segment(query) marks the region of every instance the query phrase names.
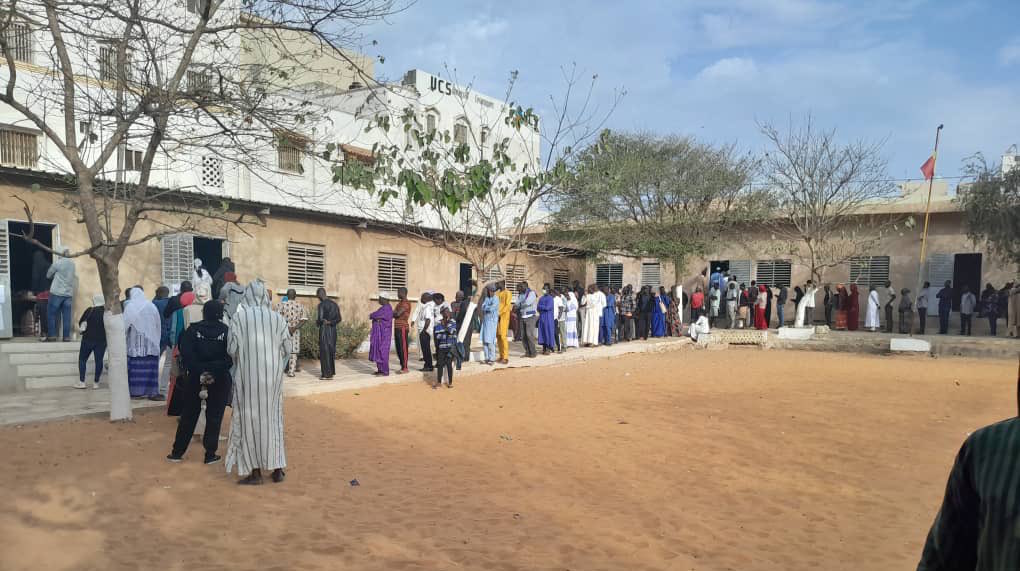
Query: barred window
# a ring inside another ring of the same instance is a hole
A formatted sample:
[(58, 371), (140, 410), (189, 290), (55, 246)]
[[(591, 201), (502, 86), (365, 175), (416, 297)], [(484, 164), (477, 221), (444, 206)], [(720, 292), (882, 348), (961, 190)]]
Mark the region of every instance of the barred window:
[(279, 132), (276, 136), (277, 141), (278, 163), (278, 168), (283, 171), (293, 173), (300, 174), (304, 172), (302, 163), (302, 159), (308, 147), (308, 140), (301, 136), (293, 133), (285, 132)]
[(10, 50), (11, 54), (16, 61), (28, 63), (32, 63), (32, 33), (30, 28), (27, 23), (21, 22), (11, 22), (3, 32), (4, 34), (6, 43)]
[(849, 268), (850, 282), (854, 284), (869, 286), (882, 286), (889, 278), (889, 264), (890, 260), (889, 256), (863, 256), (851, 258), (849, 262)]
[(324, 246), (320, 245), (292, 242), (288, 242), (288, 285), (296, 287), (300, 286), (307, 287), (325, 287), (325, 265)]
[(37, 166), (39, 154), (38, 145), (38, 135), (30, 132), (17, 129), (0, 127), (0, 164), (32, 168)]
[[(117, 46), (100, 46), (99, 53), (99, 79), (105, 81), (117, 81), (118, 75)], [(126, 50), (124, 56), (123, 69), (125, 82), (130, 80), (132, 76), (131, 69), (131, 54), (130, 50)]]
[(623, 267), (622, 263), (608, 263), (606, 264), (598, 264), (596, 267), (596, 285), (601, 287), (606, 286), (612, 288), (622, 288), (623, 284)]
[(178, 285), (184, 281), (192, 279), (193, 262), (194, 258), (193, 251), (193, 234), (174, 234), (160, 238), (162, 253), (162, 283), (169, 286)]
[(379, 292), (385, 294), (391, 299), (396, 298), (398, 288), (407, 288), (407, 262), (406, 255), (390, 253), (380, 253), (378, 256), (378, 266), (377, 275)]
[(568, 289), (570, 285), (569, 273), (567, 269), (553, 269), (553, 287), (562, 293)]
[(187, 92), (195, 95), (206, 95), (212, 93), (213, 89), (213, 75), (209, 70), (201, 67), (194, 66), (186, 71), (186, 88)]
[(756, 271), (755, 278), (758, 283), (772, 286), (783, 287), (781, 286), (789, 287), (791, 283), (792, 266), (790, 260), (758, 260), (756, 264)]
[[(658, 261), (653, 263), (642, 263), (641, 274), (641, 286), (650, 286), (656, 290), (662, 285), (661, 280), (661, 265)], [(609, 286), (612, 287), (622, 287), (620, 286)]]

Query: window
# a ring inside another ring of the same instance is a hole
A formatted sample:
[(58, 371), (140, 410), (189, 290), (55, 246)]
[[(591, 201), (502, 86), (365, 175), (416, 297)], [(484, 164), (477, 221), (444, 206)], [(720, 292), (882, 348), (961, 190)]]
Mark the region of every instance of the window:
[(610, 263), (608, 264), (598, 264), (596, 267), (596, 284), (599, 286), (607, 286), (611, 288), (621, 288), (623, 285), (623, 265), (620, 263)]
[(751, 260), (729, 260), (729, 270), (731, 277), (733, 277), (735, 281), (749, 285), (751, 280)]
[(206, 69), (194, 67), (186, 71), (186, 88), (187, 92), (196, 95), (210, 95), (213, 91), (213, 77), (211, 72)]
[(208, 7), (209, 0), (186, 0), (186, 8), (188, 12), (198, 15), (204, 15)]
[(21, 22), (11, 22), (3, 32), (4, 34), (6, 43), (14, 59), (21, 62), (32, 63), (32, 38), (31, 31), (27, 23)]
[(288, 285), (295, 287), (301, 286), (306, 287), (325, 287), (324, 246), (292, 242), (288, 242)]
[(142, 169), (142, 165), (144, 154), (142, 151), (134, 150), (124, 147), (123, 150), (123, 162), (122, 171), (133, 171), (140, 172)]
[[(658, 261), (653, 263), (642, 263), (641, 274), (641, 286), (650, 286), (657, 290), (661, 285), (661, 265)], [(612, 287), (622, 287), (620, 286), (609, 286)]]
[(183, 281), (192, 280), (193, 263), (194, 257), (193, 253), (194, 247), (192, 234), (176, 234), (167, 236), (161, 237), (162, 259), (162, 283), (167, 286), (178, 285)]
[(860, 257), (851, 258), (849, 262), (849, 268), (850, 282), (854, 284), (869, 286), (873, 285), (878, 286), (883, 285), (889, 279), (889, 256), (864, 256)]
[(0, 164), (31, 168), (37, 166), (39, 152), (37, 134), (16, 129), (0, 127)]
[(438, 127), (438, 116), (433, 112), (429, 112), (426, 117), (426, 132), (429, 134), (434, 134)]
[(299, 174), (303, 173), (302, 158), (308, 146), (308, 142), (305, 138), (293, 133), (288, 133), (282, 132), (277, 134), (278, 168), (282, 171)]
[(219, 157), (211, 156), (205, 156), (202, 158), (201, 173), (201, 184), (208, 187), (223, 188), (224, 184), (223, 169), (223, 165), (222, 161)]
[(468, 140), (468, 125), (462, 121), (458, 121), (454, 126), (454, 142), (459, 145), (462, 144), (467, 144)]
[(379, 292), (386, 294), (392, 299), (396, 297), (397, 289), (403, 287), (407, 288), (407, 263), (406, 256), (402, 254), (384, 253), (378, 254), (378, 266), (377, 275)]
[(494, 281), (505, 280), (506, 284), (506, 289), (516, 296), (516, 290), (518, 283), (525, 281), (527, 276), (526, 266), (522, 265), (515, 265), (510, 264), (503, 266), (507, 269), (505, 276), (498, 267), (493, 267), (488, 270), (486, 278), (486, 282)]
[(755, 278), (758, 283), (779, 287), (783, 286), (788, 287), (791, 285), (791, 262), (788, 260), (759, 260), (757, 263)]
[(480, 143), (483, 147), (486, 144), (489, 137), (489, 128), (485, 127), (481, 129), (480, 138)]
[(569, 272), (565, 269), (553, 269), (553, 287), (562, 292), (566, 291), (570, 287)]
[[(99, 78), (104, 81), (116, 81), (118, 77), (117, 47), (113, 46), (102, 46), (99, 51)], [(129, 81), (131, 77), (131, 52), (126, 50), (123, 64), (124, 76), (125, 81)]]

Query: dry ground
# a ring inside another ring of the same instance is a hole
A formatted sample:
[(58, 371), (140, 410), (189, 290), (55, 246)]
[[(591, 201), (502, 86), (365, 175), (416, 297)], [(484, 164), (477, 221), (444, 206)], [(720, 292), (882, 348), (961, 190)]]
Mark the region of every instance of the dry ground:
[(181, 465), (165, 463), (175, 422), (151, 410), (125, 426), (92, 419), (0, 429), (0, 445), (6, 470), (0, 501), (0, 569), (304, 570), (309, 569), (515, 569), (880, 570), (913, 568), (937, 505), (954, 452), (970, 430), (1015, 414), (1015, 362), (860, 356), (780, 351), (734, 350), (631, 356), (566, 367), (505, 371), (463, 379), (453, 391), (405, 384), (286, 401), (289, 474), (285, 484), (240, 489), (220, 466), (203, 467), (197, 442)]

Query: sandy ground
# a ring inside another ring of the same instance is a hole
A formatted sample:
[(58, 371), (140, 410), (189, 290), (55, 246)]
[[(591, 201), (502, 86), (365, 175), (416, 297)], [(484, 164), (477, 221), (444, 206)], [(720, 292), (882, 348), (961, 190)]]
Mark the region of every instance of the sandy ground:
[(466, 378), (451, 391), (406, 384), (287, 400), (288, 481), (243, 489), (220, 466), (202, 466), (200, 445), (194, 445), (182, 465), (165, 462), (175, 422), (151, 410), (125, 426), (92, 419), (0, 429), (6, 477), (0, 496), (0, 568), (6, 571), (92, 569), (230, 570), (355, 569), (515, 569), (880, 570), (913, 568), (934, 513), (955, 451), (970, 430), (1014, 414), (1016, 362), (730, 350), (633, 356), (566, 367), (508, 371)]

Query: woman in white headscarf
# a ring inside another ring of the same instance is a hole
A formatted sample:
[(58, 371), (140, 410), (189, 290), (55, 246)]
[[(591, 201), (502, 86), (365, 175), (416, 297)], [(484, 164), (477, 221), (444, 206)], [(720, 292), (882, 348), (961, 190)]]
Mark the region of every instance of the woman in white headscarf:
[(578, 329), (577, 325), (579, 304), (577, 299), (573, 291), (567, 291), (567, 300), (565, 304), (565, 346), (575, 348), (579, 347)]
[(262, 470), (272, 470), (273, 482), (283, 482), (286, 463), (284, 447), (282, 394), (284, 370), (291, 352), (291, 340), (286, 320), (271, 309), (269, 295), (262, 281), (256, 280), (247, 285), (240, 307), (230, 321), (228, 336), (228, 350), (234, 361), (232, 413), (226, 464), (229, 473), (236, 463), (241, 485), (257, 485), (262, 483)]
[(163, 400), (158, 384), (160, 342), (162, 329), (159, 311), (153, 303), (145, 297), (144, 292), (139, 288), (131, 288), (129, 295), (129, 301), (124, 308), (124, 321), (127, 339), (128, 378), (131, 398), (148, 398), (152, 400)]

